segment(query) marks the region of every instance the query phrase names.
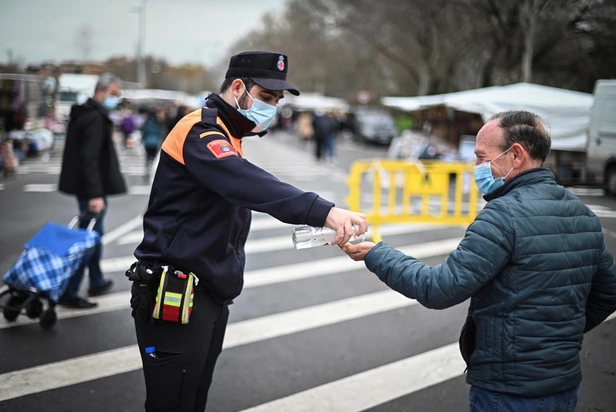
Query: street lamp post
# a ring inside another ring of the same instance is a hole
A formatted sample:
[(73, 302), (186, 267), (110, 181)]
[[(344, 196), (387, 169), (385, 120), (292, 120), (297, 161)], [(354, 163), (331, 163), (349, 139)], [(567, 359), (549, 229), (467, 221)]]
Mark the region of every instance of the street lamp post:
[(138, 8), (139, 16), (138, 39), (137, 54), (137, 77), (138, 83), (140, 83), (142, 88), (146, 88), (146, 76), (144, 52), (145, 33), (146, 25), (146, 8), (148, 0), (141, 0), (141, 4)]

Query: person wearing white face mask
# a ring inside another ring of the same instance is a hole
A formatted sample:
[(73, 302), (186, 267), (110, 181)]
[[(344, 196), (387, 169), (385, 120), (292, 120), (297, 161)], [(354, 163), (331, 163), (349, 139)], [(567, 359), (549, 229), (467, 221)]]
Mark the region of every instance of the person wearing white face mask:
[(470, 412), (548, 411), (575, 411), (582, 377), (579, 354), (584, 334), (598, 326), (616, 310), (616, 265), (604, 242), (600, 221), (588, 207), (569, 191), (556, 183), (553, 173), (542, 165), (550, 150), (550, 137), (538, 116), (527, 111), (511, 111), (498, 114), (479, 131), (476, 142), (475, 182), (488, 202), (469, 227), (459, 246), (438, 267), (426, 265), (382, 242), (377, 245), (367, 242), (356, 245), (342, 245), (343, 250), (354, 260), (364, 260), (367, 268), (393, 289), (429, 308), (442, 309), (470, 300), (467, 319), (460, 336), (460, 349), (467, 366), (466, 381), (470, 384), (469, 407)]
[[(220, 353), (229, 313), (228, 305), (241, 293), (245, 260), (244, 246), (250, 229), (251, 210), (267, 213), (286, 223), (329, 227), (338, 231), (334, 244), (348, 243), (355, 225), (359, 236), (367, 231), (367, 222), (364, 215), (338, 208), (315, 193), (302, 191), (282, 181), (243, 158), (242, 137), (255, 134), (264, 135), (276, 116), (277, 105), (285, 90), (298, 96), (298, 91), (286, 81), (288, 66), (287, 55), (267, 52), (245, 52), (232, 57), (220, 93), (207, 96), (205, 107), (186, 115), (174, 126), (162, 145), (147, 212), (144, 217), (144, 238), (134, 253), (138, 260), (126, 273), (133, 283), (131, 304), (146, 383), (145, 411), (204, 411), (217, 357)], [(169, 283), (180, 285), (170, 292), (167, 288)], [(188, 274), (194, 274), (197, 284), (192, 279)]]

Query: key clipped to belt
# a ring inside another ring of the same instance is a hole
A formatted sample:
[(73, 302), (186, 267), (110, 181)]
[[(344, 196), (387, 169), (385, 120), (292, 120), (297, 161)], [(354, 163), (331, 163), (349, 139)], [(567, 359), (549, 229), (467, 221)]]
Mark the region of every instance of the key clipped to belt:
[(192, 312), (194, 296), (194, 288), (198, 283), (198, 278), (191, 272), (187, 274), (179, 270), (170, 270), (169, 266), (163, 266), (163, 270), (158, 288), (153, 314), (153, 318), (165, 321), (187, 324)]

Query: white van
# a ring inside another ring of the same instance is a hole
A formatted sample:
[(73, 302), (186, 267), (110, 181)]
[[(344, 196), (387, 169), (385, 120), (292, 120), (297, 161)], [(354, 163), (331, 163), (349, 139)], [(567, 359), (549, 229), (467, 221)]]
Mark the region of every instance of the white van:
[(590, 120), (588, 133), (586, 171), (587, 173), (587, 181), (603, 185), (607, 195), (616, 195), (616, 79), (614, 80), (598, 80), (595, 85), (593, 105), (590, 112)]
[(94, 96), (95, 87), (98, 80), (99, 76), (95, 75), (77, 74), (60, 74), (58, 81), (58, 88), (57, 97), (54, 106), (56, 119), (67, 125), (71, 107), (75, 104), (84, 104), (88, 97)]

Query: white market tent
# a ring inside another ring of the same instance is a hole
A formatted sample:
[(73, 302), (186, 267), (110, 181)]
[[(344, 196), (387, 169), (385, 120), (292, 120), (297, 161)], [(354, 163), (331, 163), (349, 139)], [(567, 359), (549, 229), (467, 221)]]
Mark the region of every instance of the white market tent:
[(589, 114), (593, 101), (593, 96), (589, 94), (527, 83), (519, 83), (506, 86), (497, 86), (438, 95), (414, 97), (385, 97), (380, 101), (386, 106), (406, 111), (420, 110), (435, 106), (444, 105), (455, 110), (480, 114), (485, 122), (493, 115), (506, 110), (526, 110), (537, 114), (542, 117), (549, 127), (552, 139), (552, 150), (585, 151), (587, 137), (586, 130), (589, 124)]
[(184, 105), (191, 108), (197, 108), (203, 106), (204, 102), (204, 98), (201, 96), (193, 96), (183, 92), (177, 91), (154, 89), (130, 89), (122, 91), (122, 97), (131, 101), (146, 103), (153, 103), (163, 101), (168, 102), (172, 102), (179, 105)]
[(294, 96), (287, 93), (281, 103), (284, 105), (289, 105), (299, 110), (333, 110), (348, 111), (349, 106), (347, 102), (343, 99), (325, 96), (317, 93), (303, 93), (299, 96)]

